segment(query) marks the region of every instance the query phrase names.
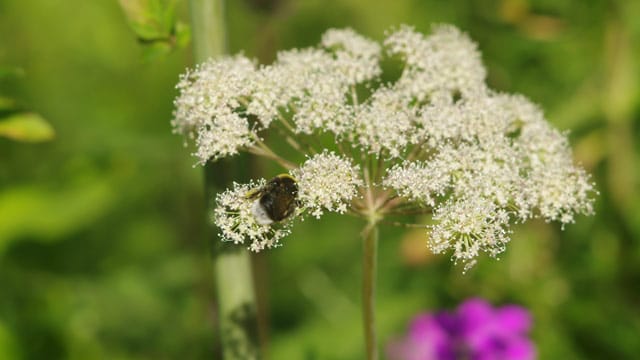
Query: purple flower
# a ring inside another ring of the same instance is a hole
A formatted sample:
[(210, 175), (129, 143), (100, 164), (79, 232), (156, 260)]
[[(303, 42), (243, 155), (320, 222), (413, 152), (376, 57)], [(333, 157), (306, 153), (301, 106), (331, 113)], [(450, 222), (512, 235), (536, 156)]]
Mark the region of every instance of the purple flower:
[(445, 312), (418, 315), (412, 322), (406, 337), (391, 343), (388, 348), (389, 358), (395, 360), (535, 360), (535, 351), (533, 343), (528, 339), (527, 334), (531, 326), (531, 318), (527, 310), (519, 306), (509, 305), (493, 309), (490, 304), (483, 300), (478, 298), (468, 300), (459, 306), (455, 313)]

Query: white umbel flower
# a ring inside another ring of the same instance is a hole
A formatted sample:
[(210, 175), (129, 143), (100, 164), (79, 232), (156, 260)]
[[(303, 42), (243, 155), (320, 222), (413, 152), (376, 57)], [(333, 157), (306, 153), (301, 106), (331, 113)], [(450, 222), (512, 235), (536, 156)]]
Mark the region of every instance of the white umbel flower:
[(405, 101), (392, 89), (384, 87), (379, 89), (372, 95), (368, 102), (358, 108), (355, 115), (353, 136), (358, 144), (369, 153), (379, 155), (384, 149), (391, 158), (398, 158), (406, 149), (411, 140), (414, 124), (414, 114)]
[(248, 243), (248, 248), (253, 251), (257, 252), (267, 248), (272, 248), (279, 245), (279, 240), (286, 236), (290, 233), (290, 223), (279, 224), (279, 228), (259, 222), (255, 213), (255, 199), (249, 199), (248, 194), (254, 189), (259, 188), (265, 185), (266, 181), (261, 180), (247, 184), (242, 184), (234, 183), (233, 188), (217, 195), (216, 200), (216, 208), (214, 214), (214, 223), (220, 230), (220, 238), (224, 241), (230, 241), (237, 244), (244, 244)]
[[(238, 98), (250, 92), (250, 79), (254, 76), (255, 66), (253, 62), (241, 55), (231, 57), (225, 57), (215, 60), (210, 60), (202, 64), (180, 76), (180, 80), (176, 86), (179, 91), (179, 95), (174, 101), (175, 110), (172, 124), (175, 132), (193, 137), (206, 124), (210, 124), (217, 116), (226, 114), (240, 106)], [(225, 136), (225, 134), (213, 126), (208, 129), (216, 136)]]
[(520, 136), (516, 144), (521, 150), (524, 155), (525, 170), (527, 174), (526, 181), (522, 190), (526, 197), (522, 200), (538, 211), (540, 216), (546, 220), (559, 221), (564, 224), (574, 222), (574, 214), (593, 214), (593, 200), (591, 196), (595, 191), (589, 176), (583, 169), (578, 167), (573, 163), (567, 139), (558, 131), (552, 128), (544, 121), (538, 121), (523, 125)]
[[(306, 99), (316, 87), (314, 84), (329, 80), (334, 76), (325, 70), (331, 67), (333, 62), (331, 56), (321, 49), (306, 48), (308, 49), (297, 49), (280, 52), (274, 64), (262, 67), (254, 75), (252, 79), (252, 90), (247, 108), (247, 113), (257, 116), (260, 121), (265, 128), (269, 126), (273, 120), (282, 115), (281, 109), (286, 109), (297, 99)], [(342, 94), (345, 90), (339, 88), (338, 92)]]
[(176, 87), (181, 92), (174, 102), (175, 108), (172, 124), (175, 132), (185, 135), (196, 140), (197, 149), (195, 153), (201, 165), (212, 159), (216, 159), (236, 154), (242, 147), (246, 147), (252, 143), (248, 121), (233, 111), (240, 106), (239, 98), (250, 92), (249, 79), (254, 73), (254, 64), (243, 56), (239, 55), (234, 57), (227, 57), (217, 60), (210, 60), (181, 76), (180, 81)]
[(408, 26), (404, 26), (389, 35), (384, 43), (390, 54), (402, 56), (407, 66), (397, 84), (408, 95), (423, 101), (433, 94), (444, 91), (452, 96), (458, 94), (464, 97), (473, 97), (483, 92), (486, 87), (484, 82), (486, 75), (486, 71), (482, 63), (480, 53), (477, 49), (477, 45), (465, 34), (451, 25), (439, 25), (433, 27), (433, 34), (426, 37)]
[(359, 176), (359, 167), (355, 165), (348, 159), (329, 152), (325, 152), (309, 158), (299, 169), (292, 170), (292, 174), (297, 180), (299, 188), (298, 198), (304, 210), (308, 210), (312, 216), (318, 218), (326, 211), (346, 213), (351, 201), (358, 196), (358, 189), (363, 183)]
[(383, 186), (394, 189), (398, 195), (403, 197), (410, 201), (415, 202), (423, 206), (434, 207), (438, 198), (444, 196), (450, 186), (454, 170), (459, 166), (457, 163), (449, 161), (448, 157), (449, 153), (443, 150), (440, 154), (429, 161), (423, 162), (414, 161), (396, 165), (390, 169), (383, 181)]
[(431, 231), (429, 237), (429, 246), (434, 253), (440, 253), (449, 249), (453, 249), (453, 260), (467, 263), (473, 260), (481, 252), (485, 252), (494, 257), (503, 252), (508, 241), (510, 232), (508, 228), (509, 218), (508, 212), (495, 205), (490, 199), (475, 196), (455, 200), (450, 200), (437, 207), (434, 215), (435, 225), (431, 226)]
[(216, 159), (237, 154), (241, 148), (249, 146), (253, 143), (252, 132), (250, 131), (247, 119), (227, 109), (220, 112), (217, 116), (206, 122), (200, 127), (196, 140), (197, 150), (195, 154), (199, 160), (199, 164), (204, 164), (210, 159)]
[[(435, 252), (452, 251), (455, 259), (472, 265), (480, 252), (497, 257), (509, 240), (510, 222), (522, 222), (532, 218), (571, 223), (577, 214), (592, 214), (594, 187), (587, 173), (573, 162), (567, 136), (549, 124), (540, 108), (521, 95), (502, 94), (488, 88), (485, 82), (486, 74), (477, 45), (464, 33), (451, 25), (438, 25), (426, 36), (407, 26), (391, 31), (380, 44), (349, 29), (330, 29), (323, 36), (317, 47), (280, 51), (272, 64), (260, 66), (241, 55), (208, 61), (181, 76), (175, 106), (173, 129), (195, 143), (195, 154), (200, 164), (246, 151), (275, 161), (289, 170), (289, 189), (278, 188), (274, 182), (271, 197), (265, 198), (270, 208), (246, 197), (246, 191), (266, 183), (238, 185), (219, 196), (215, 216), (223, 239), (249, 245), (255, 251), (274, 246), (289, 232), (290, 220), (308, 214), (319, 219), (325, 212), (352, 213), (374, 224), (388, 215), (431, 214), (429, 246)], [(262, 136), (261, 132), (275, 128), (285, 138), (277, 138), (308, 160), (299, 165), (269, 147), (270, 136)], [(385, 82), (380, 62), (389, 57), (400, 59), (402, 71), (397, 81)], [(267, 211), (288, 210), (285, 221), (273, 221)]]
[(341, 76), (350, 86), (368, 80), (375, 78), (381, 74), (381, 69), (379, 65), (379, 60), (381, 52), (381, 45), (358, 34), (350, 28), (345, 29), (329, 29), (322, 37), (321, 44), (326, 48), (334, 51), (335, 64), (334, 65)]

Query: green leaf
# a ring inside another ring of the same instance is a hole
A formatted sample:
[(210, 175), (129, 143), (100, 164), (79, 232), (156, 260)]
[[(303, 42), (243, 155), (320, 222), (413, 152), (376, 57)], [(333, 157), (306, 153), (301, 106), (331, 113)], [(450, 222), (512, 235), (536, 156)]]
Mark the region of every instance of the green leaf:
[(145, 7), (146, 1), (142, 0), (119, 0), (120, 5), (129, 21), (137, 23), (139, 22), (143, 22), (145, 17)]
[(190, 27), (186, 24), (178, 21), (175, 27), (175, 35), (176, 43), (177, 47), (181, 48), (185, 48), (189, 44), (191, 36), (191, 31)]
[(167, 42), (163, 41), (155, 41), (151, 43), (144, 46), (143, 51), (143, 60), (146, 62), (150, 62), (158, 58), (171, 52), (173, 47)]
[(0, 120), (0, 135), (17, 141), (28, 142), (38, 142), (47, 141), (53, 139), (55, 135), (55, 132), (51, 125), (43, 118), (39, 115), (34, 113), (17, 113)]
[(153, 5), (152, 10), (153, 8), (154, 19), (159, 21), (160, 26), (168, 32), (170, 33), (174, 28), (176, 23), (175, 0), (150, 0)]
[(169, 32), (159, 28), (156, 25), (147, 23), (131, 23), (130, 25), (137, 37), (141, 42), (155, 41), (161, 39), (168, 39), (170, 35)]
[(172, 35), (175, 24), (175, 2), (171, 0), (119, 0), (120, 4), (123, 9), (132, 29), (140, 40), (145, 41), (149, 41), (165, 39), (169, 39)]
[(184, 48), (189, 43), (190, 37), (190, 30), (188, 26), (178, 21), (176, 15), (176, 0), (119, 0), (120, 4), (124, 11), (129, 21), (130, 26), (143, 46), (143, 61), (149, 62), (167, 54), (176, 48)]

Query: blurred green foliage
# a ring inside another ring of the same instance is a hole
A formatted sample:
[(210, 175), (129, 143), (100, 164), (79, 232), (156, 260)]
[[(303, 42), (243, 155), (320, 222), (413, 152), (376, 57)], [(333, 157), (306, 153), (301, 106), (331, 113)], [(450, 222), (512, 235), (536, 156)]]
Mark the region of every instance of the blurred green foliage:
[(118, 0), (138, 41), (142, 46), (143, 54), (143, 58), (148, 61), (154, 60), (158, 57), (167, 54), (177, 48), (183, 48), (189, 43), (190, 33), (189, 27), (177, 19), (176, 8), (176, 0)]
[[(204, 239), (205, 221), (201, 171), (169, 127), (176, 78), (191, 62), (190, 50), (165, 51), (152, 62), (141, 61), (148, 51), (139, 46), (140, 28), (148, 18), (122, 9), (116, 1), (35, 1), (3, 0), (0, 4), (0, 63), (3, 69), (21, 68), (24, 75), (0, 80), (0, 99), (16, 99), (49, 120), (57, 134), (53, 142), (21, 143), (0, 137), (0, 359), (101, 359), (211, 358), (215, 350), (215, 312), (209, 246)], [(484, 259), (466, 276), (444, 256), (429, 255), (423, 233), (385, 227), (381, 232), (378, 307), (380, 340), (387, 341), (403, 332), (409, 319), (418, 312), (453, 307), (468, 296), (482, 296), (497, 304), (514, 301), (531, 309), (535, 317), (534, 337), (541, 359), (633, 359), (640, 353), (640, 192), (639, 179), (640, 99), (640, 1), (606, 0), (394, 1), (341, 0), (337, 1), (247, 0), (227, 3), (230, 47), (268, 63), (279, 49), (315, 44), (326, 27), (348, 26), (379, 40), (387, 28), (406, 22), (427, 33), (433, 22), (451, 22), (466, 31), (478, 42), (489, 71), (489, 83), (497, 90), (523, 93), (544, 107), (550, 121), (570, 134), (576, 157), (593, 175), (599, 191), (596, 217), (581, 218), (563, 231), (555, 224), (534, 222), (518, 226), (505, 254), (499, 261)], [(321, 221), (300, 222), (284, 247), (255, 256), (260, 307), (265, 310), (268, 353), (272, 359), (360, 359), (363, 355), (359, 304), (361, 223), (351, 218), (328, 216)], [(151, 30), (177, 36), (173, 20)], [(187, 22), (185, 3), (178, 2), (173, 16)]]
[[(9, 97), (0, 96), (0, 137), (8, 138), (15, 141), (30, 142), (39, 142), (51, 140), (55, 136), (55, 132), (49, 123), (39, 115), (20, 108), (18, 101)], [(0, 81), (13, 77), (19, 76), (23, 74), (21, 69), (17, 68), (8, 68), (0, 67)]]

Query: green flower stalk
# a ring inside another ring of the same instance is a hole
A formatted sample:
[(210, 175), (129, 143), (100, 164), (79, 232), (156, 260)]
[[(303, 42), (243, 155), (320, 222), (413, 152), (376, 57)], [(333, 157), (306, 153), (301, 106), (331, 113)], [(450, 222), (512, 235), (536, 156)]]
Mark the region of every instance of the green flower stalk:
[[(214, 270), (216, 278), (216, 290), (218, 310), (218, 327), (220, 344), (223, 358), (228, 360), (237, 359), (259, 359), (258, 331), (256, 306), (250, 257), (247, 252), (236, 249), (226, 251), (218, 246), (214, 246)], [(226, 40), (225, 23), (223, 14), (224, 6), (224, 0), (190, 0), (190, 9), (193, 38), (193, 47), (194, 57), (197, 63), (203, 62), (209, 59), (223, 56), (226, 51)], [(222, 186), (228, 186), (228, 176), (222, 176), (223, 173), (239, 175), (240, 168), (229, 164), (224, 165), (209, 163), (205, 165), (205, 193), (209, 201), (207, 205), (208, 211), (213, 211), (215, 203), (212, 199)]]
[[(247, 184), (237, 184), (217, 197), (217, 207), (213, 214), (222, 239), (245, 245), (254, 252), (275, 247), (292, 231), (293, 220), (310, 216), (319, 219), (326, 211), (354, 215), (365, 220), (364, 241), (363, 304), (368, 359), (378, 358), (374, 324), (375, 271), (378, 225), (407, 214), (431, 214), (432, 223), (420, 225), (428, 232), (427, 248), (436, 253), (451, 252), (454, 260), (470, 268), (480, 253), (498, 256), (510, 240), (510, 224), (534, 218), (572, 223), (576, 214), (592, 214), (593, 185), (584, 170), (573, 163), (566, 137), (546, 121), (541, 110), (523, 96), (503, 94), (489, 89), (485, 82), (486, 72), (475, 42), (453, 26), (439, 24), (428, 37), (405, 25), (389, 32), (381, 44), (366, 38), (349, 29), (328, 29), (317, 47), (281, 51), (273, 64), (262, 66), (240, 54), (202, 63), (180, 77), (173, 128), (195, 144), (194, 156), (201, 165), (245, 151), (278, 163), (297, 184), (288, 191), (278, 190), (277, 180), (260, 180)], [(261, 220), (273, 210), (274, 199), (294, 198), (294, 208), (286, 218), (272, 221)], [(403, 60), (402, 74), (395, 81), (385, 81), (381, 62), (390, 57)], [(292, 152), (277, 152), (264, 135), (276, 131), (269, 139), (288, 144)], [(250, 196), (258, 191), (261, 197)]]

